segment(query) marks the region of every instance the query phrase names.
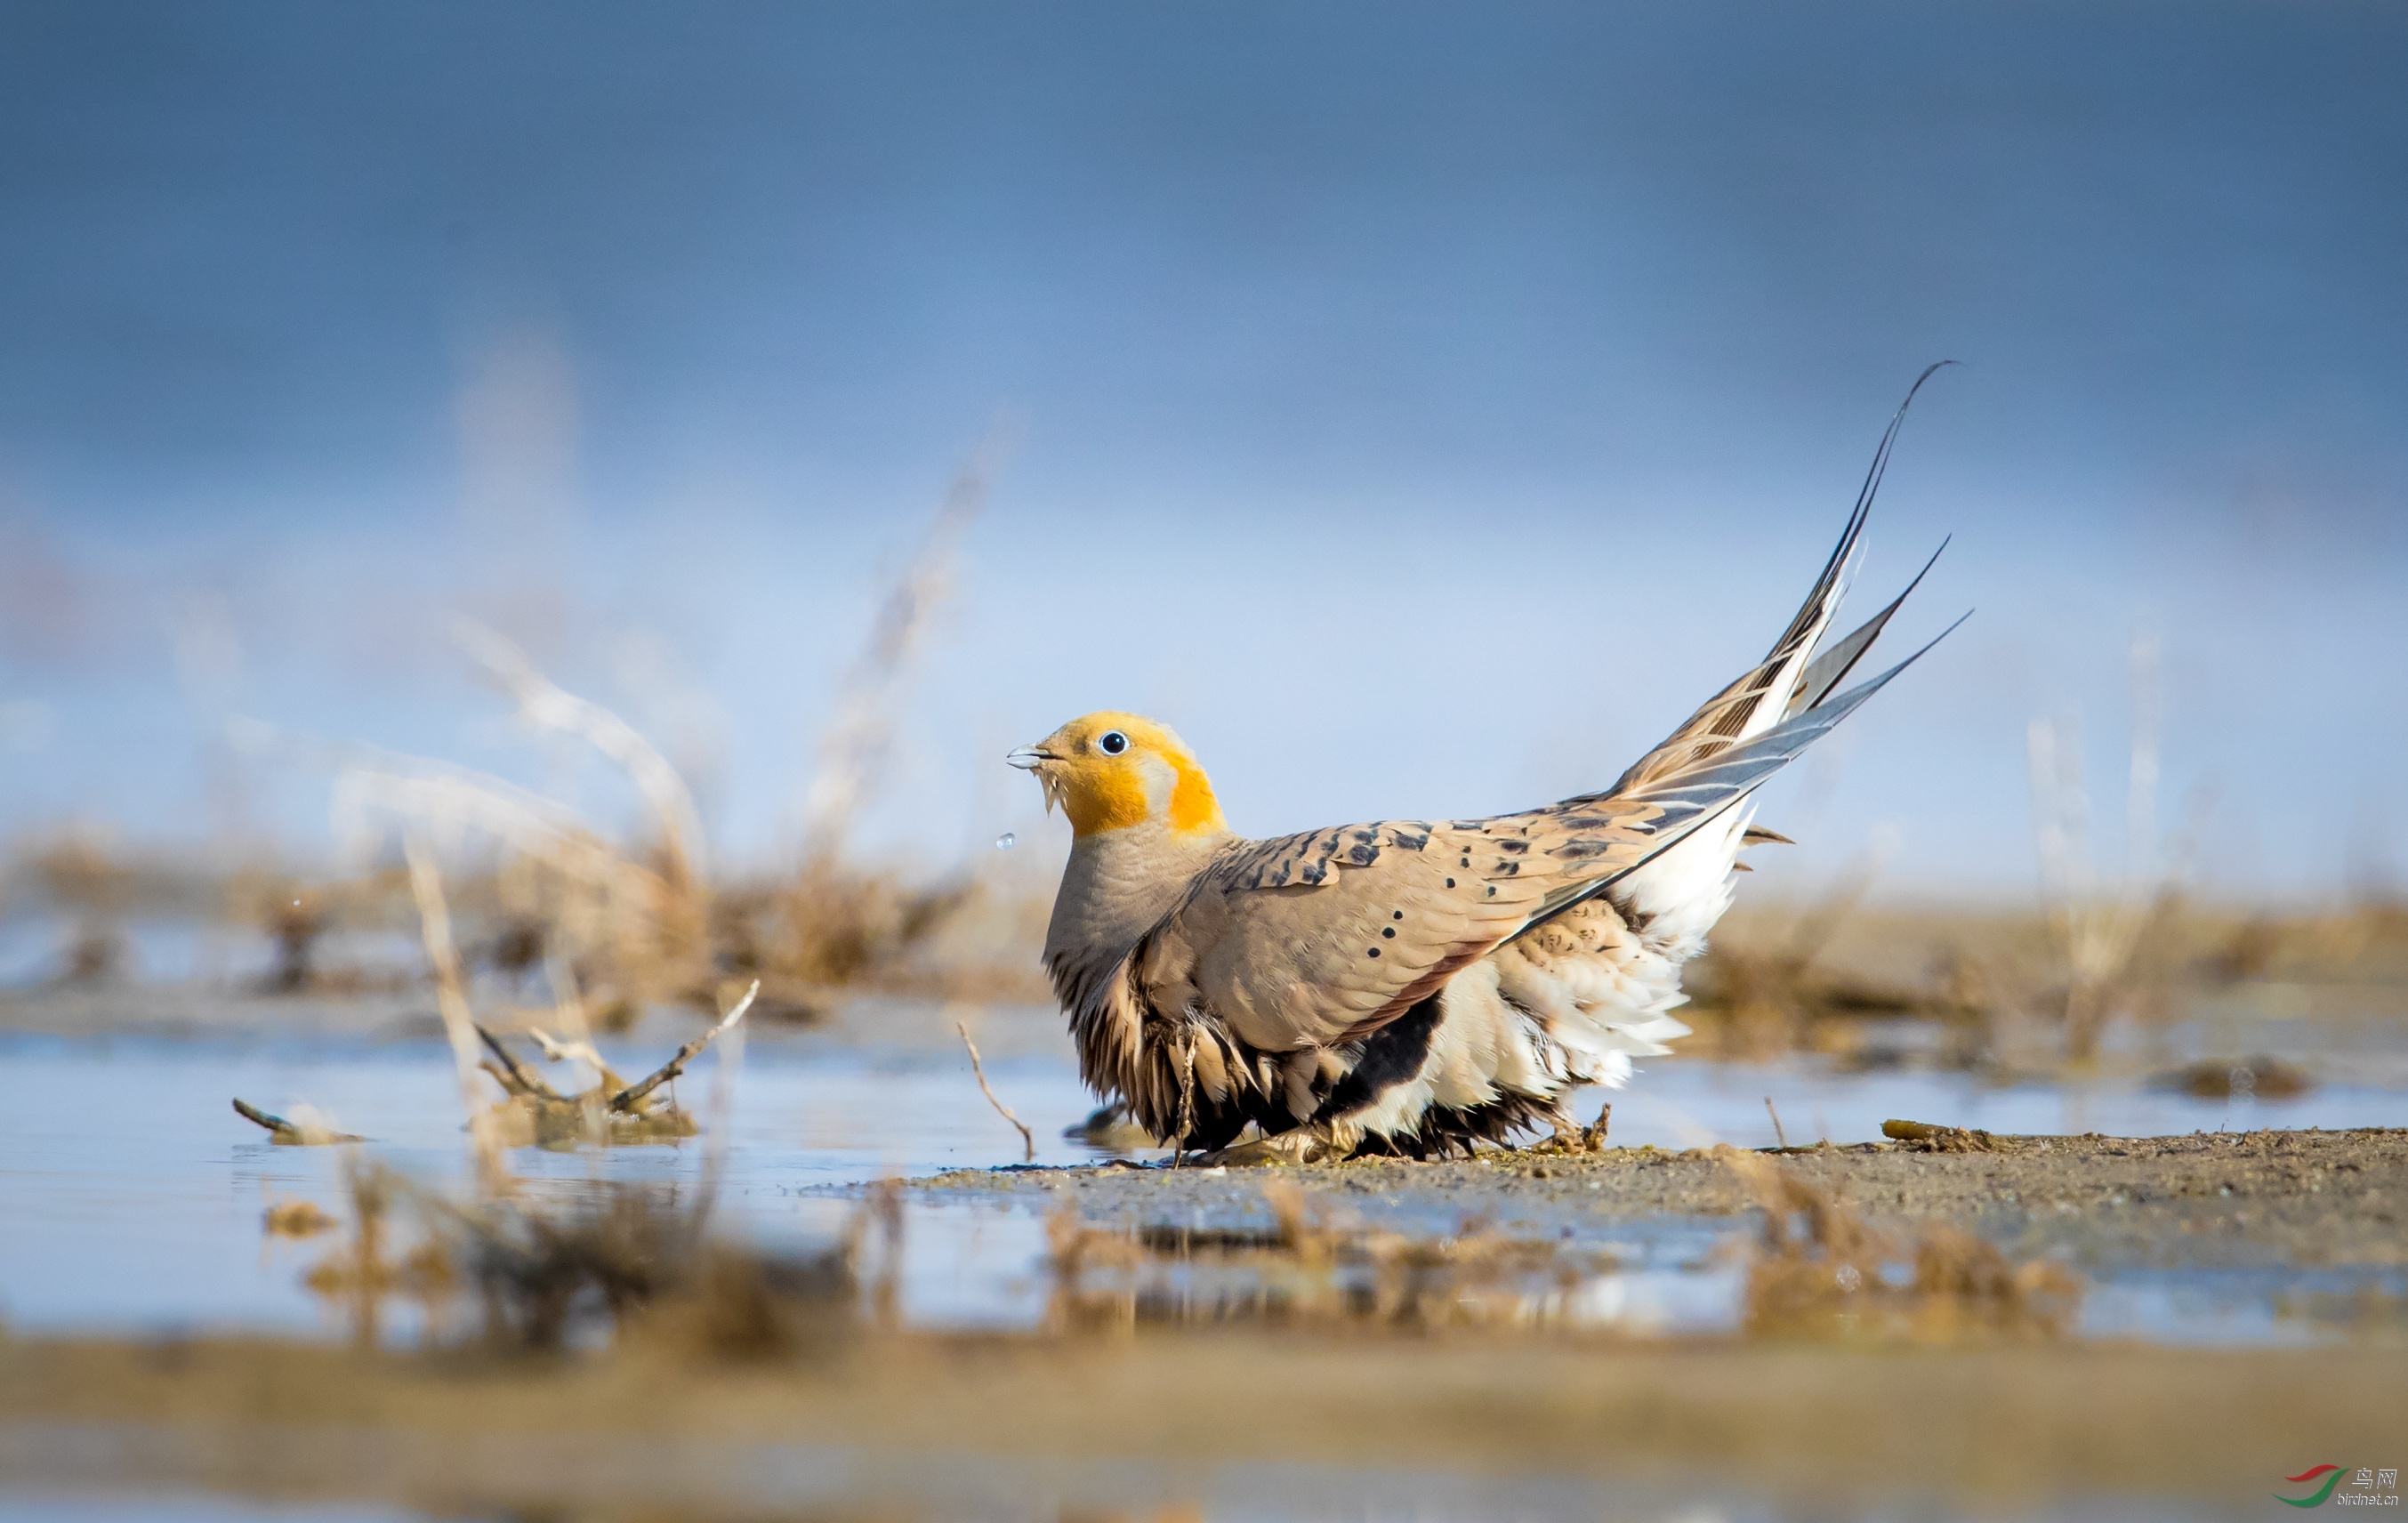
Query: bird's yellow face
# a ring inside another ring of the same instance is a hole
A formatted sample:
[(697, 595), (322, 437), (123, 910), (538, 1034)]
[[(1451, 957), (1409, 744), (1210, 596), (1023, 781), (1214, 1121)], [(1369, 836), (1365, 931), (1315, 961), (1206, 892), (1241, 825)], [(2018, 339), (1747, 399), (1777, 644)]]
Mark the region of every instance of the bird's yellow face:
[(1016, 750), (1006, 758), (1011, 765), (1033, 771), (1043, 788), (1049, 812), (1058, 802), (1080, 838), (1156, 821), (1182, 835), (1216, 834), (1227, 829), (1208, 779), (1184, 743), (1167, 727), (1132, 714), (1103, 711), (1069, 722), (1035, 745)]

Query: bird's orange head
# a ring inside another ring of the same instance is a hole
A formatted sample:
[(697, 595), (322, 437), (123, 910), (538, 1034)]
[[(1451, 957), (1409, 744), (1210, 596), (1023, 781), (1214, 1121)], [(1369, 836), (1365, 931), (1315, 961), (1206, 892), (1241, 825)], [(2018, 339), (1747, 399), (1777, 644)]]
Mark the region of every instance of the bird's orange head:
[(1080, 838), (1155, 822), (1182, 836), (1220, 834), (1227, 829), (1209, 780), (1186, 745), (1169, 728), (1134, 714), (1103, 711), (1069, 722), (1035, 745), (1013, 751), (1006, 760), (1037, 774), (1050, 810), (1058, 802)]

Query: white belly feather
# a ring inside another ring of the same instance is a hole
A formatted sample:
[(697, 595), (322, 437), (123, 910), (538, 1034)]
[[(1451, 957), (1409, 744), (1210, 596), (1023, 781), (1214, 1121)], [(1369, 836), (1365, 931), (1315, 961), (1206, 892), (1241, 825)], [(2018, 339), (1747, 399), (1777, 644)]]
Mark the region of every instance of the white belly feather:
[(1413, 1079), (1391, 1086), (1349, 1120), (1369, 1131), (1390, 1136), (1413, 1134), (1431, 1106), (1468, 1112), (1513, 1095), (1550, 1103), (1579, 1084), (1622, 1087), (1633, 1073), (1633, 1058), (1664, 1056), (1691, 1029), (1669, 1013), (1688, 999), (1680, 989), (1681, 967), (1703, 950), (1707, 934), (1731, 903), (1732, 865), (1749, 818), (1743, 810), (1684, 841), (1619, 884), (1607, 900), (1592, 900), (1504, 946), (1452, 979), (1440, 995), (1440, 1016), (1426, 1058)]

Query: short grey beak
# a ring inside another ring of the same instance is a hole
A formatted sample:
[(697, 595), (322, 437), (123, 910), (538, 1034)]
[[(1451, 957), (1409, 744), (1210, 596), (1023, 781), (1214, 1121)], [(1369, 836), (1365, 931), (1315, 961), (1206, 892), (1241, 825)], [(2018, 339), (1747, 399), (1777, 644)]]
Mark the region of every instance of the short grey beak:
[(1024, 746), (1008, 754), (1005, 759), (1010, 766), (1024, 769), (1036, 769), (1045, 761), (1054, 759), (1051, 754), (1032, 746)]

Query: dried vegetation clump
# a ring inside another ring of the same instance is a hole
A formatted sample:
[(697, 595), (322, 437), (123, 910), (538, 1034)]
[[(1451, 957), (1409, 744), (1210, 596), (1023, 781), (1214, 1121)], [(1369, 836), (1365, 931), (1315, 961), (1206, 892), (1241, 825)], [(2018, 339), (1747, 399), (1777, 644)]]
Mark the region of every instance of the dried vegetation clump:
[(314, 881), (264, 867), (244, 867), (230, 874), (222, 887), (223, 914), (230, 923), (252, 929), (267, 938), (273, 957), (268, 968), (252, 984), (252, 992), (267, 996), (353, 996), (402, 990), (414, 982), (409, 969), (393, 963), (378, 965), (330, 958), (330, 942), (363, 935), (387, 937), (409, 928), (407, 876), (397, 869), (342, 879)]
[(347, 770), (345, 800), (359, 814), (381, 812), (425, 834), (480, 834), (494, 844), (486, 941), (494, 967), (523, 975), (541, 968), (557, 1006), (578, 1005), (601, 1028), (619, 1028), (653, 1005), (681, 1003), (708, 1012), (724, 1004), (729, 985), (758, 981), (765, 1018), (812, 1018), (840, 991), (867, 988), (986, 998), (1038, 996), (1034, 955), (1042, 910), (975, 871), (920, 885), (888, 867), (856, 865), (848, 850), (852, 828), (882, 781), (913, 663), (949, 588), (957, 542), (982, 509), (994, 463), (991, 446), (967, 466), (877, 612), (867, 641), (845, 676), (806, 797), (799, 862), (789, 873), (721, 883), (712, 874), (700, 814), (686, 781), (657, 746), (609, 708), (554, 685), (511, 643), (474, 622), (459, 621), (457, 638), (512, 702), (528, 730), (585, 745), (624, 773), (644, 804), (643, 825), (631, 841), (619, 841), (558, 803), (461, 769), (432, 766)]
[(562, 1042), (538, 1029), (530, 1032), (547, 1058), (582, 1068), (594, 1076), (589, 1087), (564, 1095), (485, 1026), (476, 1026), (476, 1034), (490, 1056), (478, 1066), (504, 1090), (505, 1099), (494, 1111), (494, 1129), (500, 1145), (567, 1148), (583, 1143), (598, 1146), (675, 1142), (695, 1135), (700, 1128), (692, 1114), (660, 1095), (705, 1048), (741, 1021), (758, 995), (757, 982), (717, 1024), (681, 1046), (667, 1061), (641, 1081), (630, 1083), (613, 1071), (589, 1041)]
[[(2144, 634), (2131, 647), (2132, 712), (2120, 865), (2101, 867), (2079, 728), (2070, 717), (2029, 725), (2026, 756), (2042, 894), (2032, 911), (1869, 912), (1859, 908), (1874, 874), (1860, 865), (1795, 913), (1742, 905), (1687, 978), (1703, 1042), (1723, 1056), (1755, 1060), (1795, 1051), (1825, 1052), (1856, 1068), (1912, 1063), (2012, 1073), (2093, 1070), (2108, 1054), (2110, 1032), (2123, 1025), (2145, 1036), (2205, 1010), (2245, 1016), (2309, 1014), (2329, 998), (2354, 1012), (2408, 1015), (2408, 907), (2382, 893), (2339, 910), (2280, 914), (2204, 904), (2185, 891), (2201, 826), (2202, 800), (2194, 797), (2183, 829), (2159, 830), (2158, 650)], [(2244, 1060), (2221, 1062), (2203, 1093), (2222, 1096)]]
[(25, 865), (46, 898), (70, 924), (57, 981), (73, 986), (108, 983), (124, 972), (127, 960), (123, 921), (136, 898), (136, 875), (108, 853), (104, 837), (90, 831), (68, 831), (29, 852)]
[[(1698, 1030), (1683, 1051), (1749, 1062), (1801, 1052), (1821, 1054), (1847, 1070), (1921, 1067), (2018, 1076), (2097, 1064), (2120, 1027), (2129, 1051), (2145, 1056), (2173, 1026), (2209, 1012), (2250, 1027), (2262, 1018), (2336, 1013), (2408, 1018), (2408, 912), (2385, 902), (2286, 916), (2217, 907), (2170, 890), (2156, 898), (2113, 970), (2086, 976), (2077, 996), (2058, 930), (2045, 912), (1851, 909), (1842, 916), (1742, 904), (1684, 981), (1693, 999), (1679, 1013)], [(2197, 1095), (2276, 1098), (2315, 1083), (2314, 1074), (2243, 1051), (2203, 1061), (2164, 1082)]]
[(1723, 1145), (1713, 1155), (1746, 1186), (1765, 1214), (1763, 1232), (1748, 1257), (1742, 1325), (1750, 1337), (1950, 1344), (1970, 1340), (2057, 1338), (2072, 1330), (2079, 1311), (2082, 1286), (2063, 1268), (2044, 1260), (2014, 1264), (1987, 1241), (1948, 1225), (1926, 1225), (1910, 1241), (1876, 1228), (1838, 1197), (1813, 1186), (1766, 1156)]
[(709, 749), (658, 744), (609, 707), (554, 683), (520, 647), (481, 623), (458, 617), (452, 633), (532, 739), (597, 757), (631, 788), (640, 810), (629, 829), (612, 830), (564, 800), (462, 766), (284, 735), (251, 721), (229, 722), (231, 754), (270, 757), (333, 773), (337, 828), (366, 868), (347, 876), (305, 875), (226, 855), (178, 865), (135, 861), (84, 828), (20, 845), (0, 878), (0, 911), (41, 910), (64, 923), (60, 982), (100, 984), (127, 973), (127, 920), (144, 914), (241, 927), (266, 940), (270, 962), (252, 993), (343, 997), (417, 986), (443, 972), (392, 961), (392, 938), (425, 911), (424, 864), (439, 864), (463, 994), (497, 1001), (571, 1007), (596, 1030), (624, 1030), (652, 1009), (681, 1006), (711, 1013), (747, 982), (761, 983), (760, 1018), (810, 1020), (853, 990), (1016, 1001), (1047, 998), (1037, 966), (1047, 897), (1000, 874), (991, 857), (932, 881), (886, 863), (857, 862), (849, 850), (853, 826), (892, 771), (890, 754), (917, 660), (950, 595), (959, 540), (980, 513), (1001, 450), (991, 438), (965, 467), (881, 601), (862, 649), (848, 668), (808, 783), (797, 851), (782, 869), (715, 872), (693, 787), (668, 755)]
[(310, 1200), (292, 1200), (272, 1203), (263, 1211), (263, 1226), (268, 1236), (304, 1239), (330, 1230), (337, 1225), (335, 1219)]
[(60, 987), (102, 986), (125, 980), (135, 973), (126, 927), (134, 918), (180, 919), (205, 917), (214, 911), (215, 874), (179, 859), (124, 851), (106, 828), (87, 824), (74, 824), (13, 842), (0, 862), (0, 917), (23, 913), (46, 916), (58, 926), (59, 950), (48, 983)]
[(2310, 1092), (2315, 1082), (2304, 1070), (2273, 1057), (2260, 1055), (2231, 1060), (2205, 1059), (2157, 1076), (2153, 1086), (2203, 1099), (2286, 1099)]
[(846, 993), (866, 992), (1026, 1003), (1049, 999), (1037, 957), (1050, 904), (1041, 894), (1026, 892), (978, 872), (962, 873), (932, 883), (913, 883), (902, 874), (821, 857), (782, 878), (750, 881), (723, 894), (714, 912), (712, 933), (718, 965), (732, 976), (759, 977), (765, 985), (766, 1015), (809, 1021)]

